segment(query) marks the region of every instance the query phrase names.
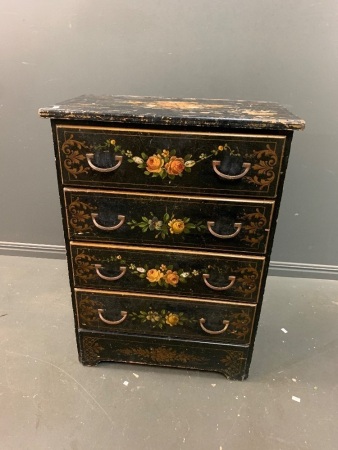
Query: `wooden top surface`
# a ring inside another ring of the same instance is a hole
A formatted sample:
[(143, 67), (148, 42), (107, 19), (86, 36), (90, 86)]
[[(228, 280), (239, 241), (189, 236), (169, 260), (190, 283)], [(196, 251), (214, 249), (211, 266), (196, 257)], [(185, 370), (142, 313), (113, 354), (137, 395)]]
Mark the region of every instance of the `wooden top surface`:
[(285, 130), (300, 130), (305, 128), (305, 122), (277, 103), (267, 102), (254, 102), (238, 100), (239, 101), (220, 99), (183, 99), (128, 96), (106, 96), (85, 95), (48, 107), (38, 109), (41, 117), (53, 119), (97, 121), (106, 122), (153, 125), (192, 126), (205, 126), (250, 129)]

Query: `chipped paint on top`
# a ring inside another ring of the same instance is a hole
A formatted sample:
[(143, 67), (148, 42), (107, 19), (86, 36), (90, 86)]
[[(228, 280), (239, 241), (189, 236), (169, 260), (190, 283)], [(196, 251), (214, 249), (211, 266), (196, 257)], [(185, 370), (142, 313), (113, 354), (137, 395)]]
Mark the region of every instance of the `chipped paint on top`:
[(251, 116), (255, 116), (266, 117), (274, 116), (278, 113), (276, 111), (266, 110), (245, 109), (244, 109), (242, 112), (243, 114), (247, 114)]
[(194, 98), (184, 99), (126, 96), (106, 96), (84, 95), (47, 108), (41, 108), (39, 112), (40, 116), (45, 118), (71, 120), (87, 120), (124, 123), (140, 123), (149, 125), (196, 126), (211, 126), (224, 129), (234, 128), (249, 129), (291, 130), (304, 129), (305, 122), (278, 104), (271, 102), (251, 102), (242, 100), (208, 99), (198, 99)]
[(139, 105), (144, 108), (159, 109), (165, 108), (164, 109), (192, 110), (208, 108), (224, 109), (224, 105), (218, 104), (207, 104), (203, 103), (203, 104), (197, 102), (191, 101), (188, 102), (184, 101), (179, 101), (162, 100), (154, 102), (146, 103), (139, 101), (128, 101), (127, 103), (135, 105)]

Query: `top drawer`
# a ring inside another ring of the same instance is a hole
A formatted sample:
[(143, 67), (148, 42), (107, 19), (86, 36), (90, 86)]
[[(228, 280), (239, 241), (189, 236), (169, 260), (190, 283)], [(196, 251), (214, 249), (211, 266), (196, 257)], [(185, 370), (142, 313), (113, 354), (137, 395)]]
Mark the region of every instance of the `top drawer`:
[(115, 187), (141, 191), (161, 191), (200, 194), (221, 194), (239, 196), (272, 198), (276, 195), (285, 142), (285, 136), (249, 135), (213, 133), (158, 131), (102, 127), (79, 127), (59, 125), (56, 128), (60, 167), (63, 184), (96, 187)]

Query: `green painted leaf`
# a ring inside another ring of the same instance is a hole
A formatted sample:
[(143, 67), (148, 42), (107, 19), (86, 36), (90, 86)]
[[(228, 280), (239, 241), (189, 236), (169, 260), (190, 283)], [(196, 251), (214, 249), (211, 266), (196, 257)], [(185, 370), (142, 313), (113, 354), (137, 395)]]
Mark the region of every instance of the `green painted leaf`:
[(141, 154), (142, 159), (147, 160), (148, 160), (148, 155), (143, 152)]

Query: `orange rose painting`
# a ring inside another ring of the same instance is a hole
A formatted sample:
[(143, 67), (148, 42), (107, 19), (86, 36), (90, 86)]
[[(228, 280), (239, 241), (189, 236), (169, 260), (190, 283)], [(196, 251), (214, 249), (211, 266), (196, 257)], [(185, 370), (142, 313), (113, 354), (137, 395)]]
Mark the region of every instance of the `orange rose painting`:
[(169, 162), (165, 164), (165, 168), (168, 174), (171, 175), (181, 175), (185, 168), (185, 163), (183, 158), (178, 158), (174, 156), (172, 156), (169, 161)]
[(178, 176), (182, 177), (184, 172), (191, 172), (191, 168), (196, 164), (196, 161), (192, 160), (192, 155), (188, 154), (183, 157), (177, 157), (175, 149), (171, 150), (165, 149), (160, 149), (155, 153), (150, 156), (149, 154), (142, 152), (140, 156), (135, 156), (129, 155), (128, 162), (136, 164), (139, 169), (144, 169), (144, 174), (150, 176), (155, 177), (174, 179)]
[(174, 238), (179, 238), (184, 239), (184, 235), (194, 232), (200, 233), (205, 231), (207, 227), (202, 221), (200, 221), (193, 223), (190, 218), (185, 217), (179, 218), (175, 217), (174, 213), (170, 215), (166, 212), (163, 216), (159, 217), (155, 216), (151, 211), (148, 216), (143, 216), (141, 222), (133, 219), (126, 224), (130, 226), (131, 230), (139, 228), (144, 233), (149, 231), (155, 233), (155, 238), (160, 238), (165, 239), (170, 236)]
[(155, 173), (160, 173), (164, 164), (164, 159), (163, 159), (158, 155), (152, 155), (154, 156), (149, 157), (146, 162), (146, 168), (148, 172)]
[(187, 283), (187, 280), (196, 277), (200, 277), (200, 272), (196, 270), (190, 271), (185, 271), (178, 267), (175, 271), (173, 265), (166, 265), (164, 264), (156, 265), (150, 268), (147, 264), (142, 267), (137, 267), (133, 263), (129, 268), (132, 274), (136, 275), (140, 278), (148, 281), (152, 287), (159, 286), (167, 288), (176, 288), (179, 283)]

